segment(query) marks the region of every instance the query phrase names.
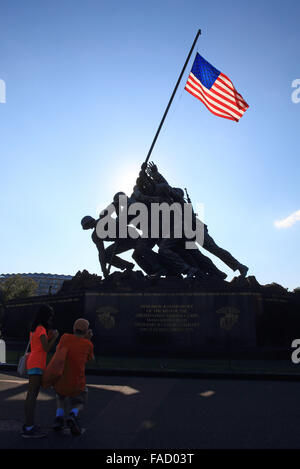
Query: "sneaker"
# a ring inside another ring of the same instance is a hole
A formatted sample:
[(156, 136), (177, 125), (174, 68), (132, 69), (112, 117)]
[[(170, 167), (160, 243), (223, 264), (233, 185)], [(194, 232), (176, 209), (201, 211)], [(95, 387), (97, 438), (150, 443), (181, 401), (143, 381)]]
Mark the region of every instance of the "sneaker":
[(72, 412), (70, 412), (68, 417), (67, 420), (67, 424), (71, 431), (72, 435), (81, 435), (81, 429), (79, 425), (78, 421), (74, 413)]
[(64, 418), (62, 417), (57, 416), (54, 421), (53, 428), (54, 431), (59, 431), (63, 430), (64, 426)]
[(41, 430), (38, 426), (34, 425), (30, 430), (27, 430), (25, 425), (23, 425), (22, 434), (20, 435), (24, 438), (42, 438), (47, 436), (47, 433), (41, 431)]

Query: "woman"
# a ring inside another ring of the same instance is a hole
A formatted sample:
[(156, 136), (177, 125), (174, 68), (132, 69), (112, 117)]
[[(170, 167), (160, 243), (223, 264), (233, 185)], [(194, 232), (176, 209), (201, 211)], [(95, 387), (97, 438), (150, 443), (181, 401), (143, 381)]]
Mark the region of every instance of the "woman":
[(47, 352), (52, 348), (59, 334), (57, 330), (52, 331), (54, 313), (53, 309), (47, 305), (42, 305), (39, 310), (31, 326), (30, 339), (30, 343), (31, 351), (27, 360), (27, 371), (29, 378), (29, 386), (25, 403), (25, 423), (23, 427), (22, 437), (27, 438), (40, 438), (46, 436), (34, 423), (34, 416), (36, 403), (41, 383), (43, 371), (46, 367)]

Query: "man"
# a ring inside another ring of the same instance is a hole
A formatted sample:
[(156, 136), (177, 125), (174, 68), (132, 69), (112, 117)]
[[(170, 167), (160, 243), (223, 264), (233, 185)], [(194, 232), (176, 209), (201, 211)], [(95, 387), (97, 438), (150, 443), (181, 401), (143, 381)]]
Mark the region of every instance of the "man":
[(65, 347), (67, 352), (63, 375), (56, 382), (54, 386), (57, 397), (57, 408), (53, 429), (58, 432), (64, 428), (64, 419), (67, 401), (69, 401), (70, 406), (70, 410), (67, 417), (67, 424), (70, 428), (73, 435), (81, 435), (81, 429), (78, 420), (78, 415), (86, 403), (87, 393), (85, 373), (85, 367), (86, 363), (94, 358), (94, 348), (91, 339), (93, 334), (89, 327), (89, 322), (82, 318), (76, 320), (73, 326), (73, 334), (64, 334), (61, 338), (56, 350)]

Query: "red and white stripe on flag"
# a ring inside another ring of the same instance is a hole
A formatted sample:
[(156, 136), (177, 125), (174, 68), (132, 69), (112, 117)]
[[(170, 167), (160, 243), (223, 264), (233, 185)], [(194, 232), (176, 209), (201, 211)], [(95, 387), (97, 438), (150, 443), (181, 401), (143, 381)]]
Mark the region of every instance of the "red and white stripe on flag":
[(243, 98), (234, 87), (230, 79), (224, 74), (221, 72), (213, 84), (210, 89), (206, 88), (196, 76), (191, 72), (188, 78), (185, 88), (188, 92), (200, 100), (207, 108), (210, 111), (217, 116), (237, 121), (242, 117), (244, 113), (249, 107)]

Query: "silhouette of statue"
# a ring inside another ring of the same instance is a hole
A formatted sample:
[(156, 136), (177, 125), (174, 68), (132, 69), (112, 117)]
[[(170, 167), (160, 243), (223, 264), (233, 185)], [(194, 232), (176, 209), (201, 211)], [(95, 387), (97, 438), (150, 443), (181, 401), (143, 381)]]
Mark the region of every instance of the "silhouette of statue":
[[(248, 271), (248, 267), (242, 264), (233, 257), (230, 252), (218, 246), (215, 242), (213, 238), (209, 235), (207, 226), (208, 225), (204, 224), (204, 239), (202, 247), (209, 252), (217, 257), (225, 263), (229, 267), (234, 271), (238, 270), (241, 276), (245, 277)], [(169, 185), (165, 178), (159, 173), (156, 165), (151, 162), (147, 168), (147, 172), (149, 176), (152, 180), (157, 182), (159, 188), (166, 191)], [(170, 188), (172, 189), (168, 192), (174, 196), (174, 191), (179, 194), (180, 189), (176, 188)], [(193, 217), (196, 217), (195, 213)], [(198, 253), (196, 256), (198, 257)]]
[[(204, 255), (195, 242), (195, 249), (190, 250), (185, 248), (186, 237), (183, 225), (184, 221), (181, 216), (182, 237), (175, 236), (175, 217), (170, 217), (170, 234), (166, 237), (163, 233), (161, 221), (159, 217), (159, 231), (156, 237), (141, 232), (141, 226), (135, 226), (135, 215), (128, 215), (128, 210), (131, 205), (137, 202), (144, 203), (148, 210), (148, 229), (151, 225), (152, 217), (152, 204), (156, 203), (179, 204), (184, 214), (184, 204), (191, 201), (185, 199), (182, 188), (172, 187), (158, 170), (156, 165), (151, 162), (147, 164), (143, 164), (131, 196), (127, 197), (125, 193), (119, 192), (114, 196), (112, 206), (116, 214), (116, 219), (109, 218), (115, 223), (117, 228), (126, 220), (127, 237), (120, 237), (118, 229), (116, 229), (116, 236), (102, 239), (97, 235), (97, 223), (108, 214), (102, 211), (98, 220), (86, 215), (80, 222), (84, 230), (93, 229), (92, 240), (96, 245), (101, 269), (105, 278), (108, 277), (110, 265), (122, 270), (130, 270), (134, 269), (134, 264), (119, 257), (118, 255), (129, 250), (133, 250), (132, 258), (147, 275), (186, 275), (190, 277), (196, 276), (200, 277), (204, 275), (221, 279), (226, 279), (226, 274), (218, 269), (209, 257)], [(248, 267), (240, 263), (226, 250), (218, 246), (208, 232), (207, 226), (201, 222), (204, 228), (203, 248), (217, 257), (233, 270), (239, 270), (241, 276), (246, 276)], [(195, 229), (197, 218), (193, 210), (193, 229)], [(113, 242), (106, 249), (104, 246), (104, 241)], [(158, 245), (158, 253), (154, 252), (153, 248)], [(120, 217), (127, 209), (126, 217)]]
[[(105, 249), (103, 240), (97, 236), (96, 227), (98, 222), (100, 218), (97, 220), (90, 216), (85, 216), (81, 221), (82, 229), (87, 230), (92, 229), (93, 231), (91, 237), (96, 246), (98, 250), (98, 257), (102, 272), (105, 278), (108, 276), (107, 267), (106, 265), (109, 261), (115, 267), (121, 270), (130, 270), (134, 268), (134, 264), (127, 261), (123, 259), (116, 255), (114, 255), (112, 259), (112, 254), (114, 249), (111, 244), (107, 249)], [(111, 241), (115, 242), (115, 239), (107, 238), (106, 237), (105, 241)], [(119, 251), (114, 253), (117, 254), (119, 253)], [(122, 249), (120, 252), (124, 252)], [(122, 247), (121, 245), (119, 249)]]
[[(144, 249), (151, 250), (156, 243), (159, 248), (158, 253), (163, 261), (164, 265), (169, 267), (170, 270), (178, 274), (185, 274), (189, 277), (196, 275), (199, 269), (188, 264), (182, 256), (178, 252), (176, 248), (182, 244), (182, 239), (178, 238), (174, 236), (174, 220), (171, 216), (170, 221), (170, 236), (167, 238), (163, 237), (161, 230), (161, 224), (158, 238), (155, 239), (151, 238), (152, 243), (145, 243)], [(149, 213), (151, 214), (151, 203), (165, 203), (172, 204), (178, 196), (177, 192), (167, 184), (163, 182), (157, 182), (149, 176), (146, 171), (146, 165), (143, 164), (133, 192), (134, 199), (147, 205)]]
[[(98, 256), (101, 269), (105, 278), (109, 275), (107, 264), (111, 265), (121, 270), (132, 270), (134, 267), (134, 263), (128, 262), (117, 255), (133, 249), (132, 257), (139, 267), (148, 274), (156, 274), (161, 268), (158, 259), (158, 254), (152, 251), (147, 253), (139, 246), (140, 234), (130, 223), (134, 217), (127, 216), (127, 228), (131, 235), (125, 238), (118, 237), (119, 230), (118, 229), (120, 221), (120, 213), (124, 208), (121, 201), (125, 198), (129, 205), (134, 201), (129, 200), (125, 193), (119, 192), (114, 196), (112, 206), (114, 206), (117, 217), (111, 221), (116, 225), (116, 239), (108, 236), (104, 239), (98, 237), (96, 229), (98, 221), (108, 214), (104, 210), (98, 220), (90, 216), (85, 216), (81, 221), (82, 228), (85, 230), (93, 229), (92, 239), (98, 250)], [(104, 241), (113, 242), (106, 249), (104, 246)]]

